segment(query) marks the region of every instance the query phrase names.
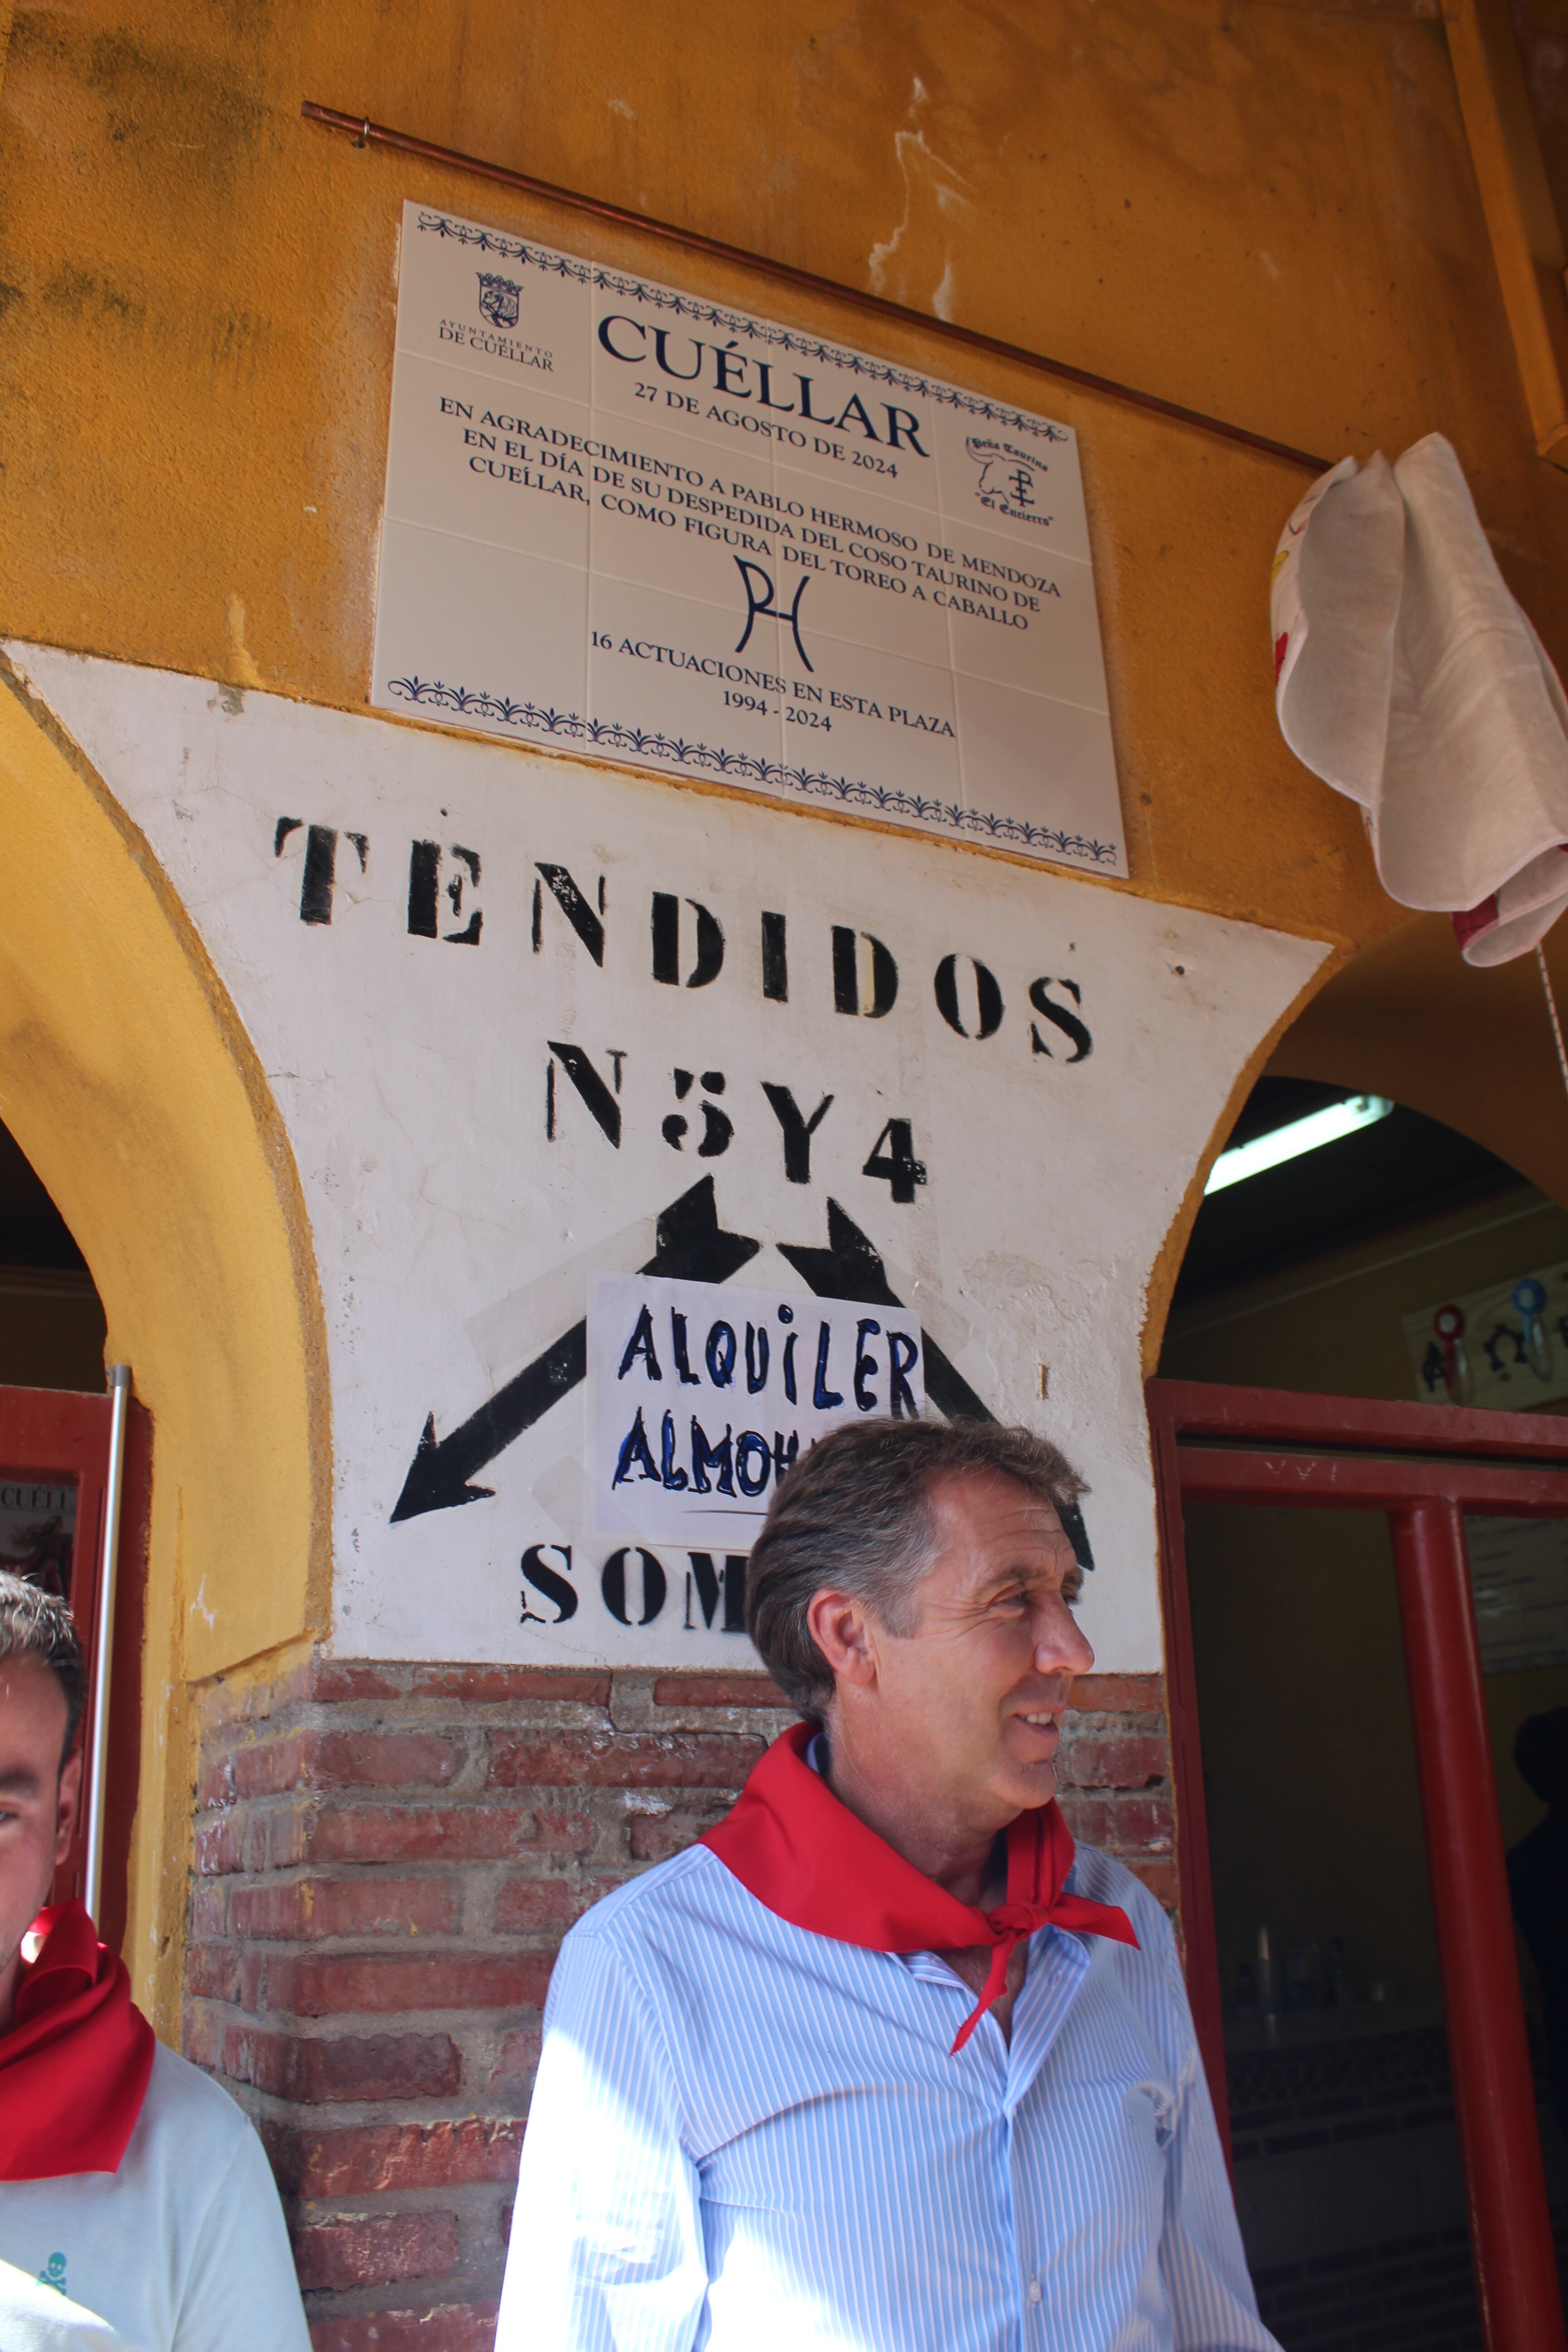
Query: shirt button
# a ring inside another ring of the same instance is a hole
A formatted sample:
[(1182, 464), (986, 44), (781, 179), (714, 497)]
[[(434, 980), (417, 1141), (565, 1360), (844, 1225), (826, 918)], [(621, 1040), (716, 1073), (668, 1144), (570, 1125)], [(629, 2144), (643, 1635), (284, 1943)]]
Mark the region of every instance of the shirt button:
[(1042, 2288), (1038, 2279), (1032, 2279), (1028, 2285), (1028, 2300), (1033, 2305), (1038, 2305), (1042, 2299)]

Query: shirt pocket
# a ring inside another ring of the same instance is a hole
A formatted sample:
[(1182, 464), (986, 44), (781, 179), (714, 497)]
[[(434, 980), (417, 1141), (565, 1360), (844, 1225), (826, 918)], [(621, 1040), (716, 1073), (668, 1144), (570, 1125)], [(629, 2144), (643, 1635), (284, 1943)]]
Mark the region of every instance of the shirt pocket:
[(1148, 2038), (1139, 2030), (1133, 2018), (1100, 2018), (1093, 2033), (1065, 2032), (1051, 2052), (1030, 2094), (1044, 2102), (1047, 2111), (1077, 2116), (1081, 2128), (1110, 2142), (1121, 2138), (1162, 2166), (1174, 2133), (1179, 2109), (1178, 2089)]

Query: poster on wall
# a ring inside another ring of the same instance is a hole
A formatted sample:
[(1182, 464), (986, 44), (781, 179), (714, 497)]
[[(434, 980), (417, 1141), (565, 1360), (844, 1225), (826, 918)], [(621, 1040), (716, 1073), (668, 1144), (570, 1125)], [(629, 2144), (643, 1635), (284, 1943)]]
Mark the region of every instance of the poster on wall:
[(838, 1418), (987, 1417), (1041, 1429), (1084, 1473), (1082, 1623), (1105, 1671), (1157, 1669), (1163, 1655), (1142, 1356), (1152, 1271), (1245, 1060), (1308, 982), (1324, 948), (1016, 861), (537, 752), (247, 691), (233, 707), (205, 681), (22, 648), (26, 674), (117, 794), (187, 908), (253, 1044), (284, 1124), (309, 1216), (330, 1367), (334, 1488), (331, 1645), (339, 1656), (708, 1670), (754, 1663), (743, 1629), (747, 1553), (783, 1470)]
[(412, 203), (404, 207), (396, 339), (371, 703), (385, 710), (826, 808), (848, 809), (944, 836), (999, 843), (1042, 860), (1114, 877), (1126, 867), (1077, 436), (1067, 426), (821, 338)]
[(1417, 1395), (1425, 1402), (1462, 1403), (1526, 1412), (1568, 1397), (1568, 1261), (1560, 1261), (1469, 1292), (1459, 1293), (1402, 1316), (1401, 1325)]
[(1483, 1672), (1494, 1674), (1568, 1664), (1568, 1520), (1468, 1517), (1466, 1535)]
[(0, 1570), (26, 1578), (68, 1601), (71, 1593), (71, 1575), (78, 1491), (73, 1479), (43, 1481), (13, 1472), (0, 1474)]

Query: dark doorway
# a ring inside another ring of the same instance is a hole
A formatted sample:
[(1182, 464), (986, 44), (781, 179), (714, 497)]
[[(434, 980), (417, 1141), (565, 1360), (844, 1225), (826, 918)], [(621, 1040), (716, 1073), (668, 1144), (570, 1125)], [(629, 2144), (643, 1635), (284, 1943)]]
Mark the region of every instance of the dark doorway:
[(10, 1132), (0, 1125), (0, 1385), (100, 1392), (104, 1390), (105, 1316), (81, 1252), (58, 1208)]
[[(1468, 2241), (1445, 2013), (1387, 1521), (1380, 1515), (1189, 1503), (1184, 1513), (1196, 1717), (1213, 1873), (1214, 1934), (1240, 2217), (1265, 2317), (1289, 2352), (1330, 2352), (1364, 2343), (1468, 2348), (1483, 2342)], [(1559, 1266), (1568, 1284), (1568, 1214), (1490, 1152), (1397, 1105), (1352, 1133), (1210, 1193), (1201, 1208), (1175, 1293), (1159, 1371), (1164, 1377), (1356, 1398), (1470, 1403), (1446, 1385), (1479, 1378), (1485, 1402), (1552, 1414), (1568, 1410), (1568, 1326), (1553, 1336), (1547, 1380), (1488, 1315), (1468, 1337), (1470, 1357), (1433, 1373), (1433, 1313)], [(1548, 1522), (1521, 1546), (1500, 1521), (1470, 1528), (1471, 1566), (1483, 1629), (1484, 1692), (1504, 1843), (1514, 1847), (1547, 1817), (1512, 1754), (1521, 1727), (1568, 1702), (1568, 1619), (1520, 1612), (1534, 1561), (1568, 1599), (1568, 1538)], [(1548, 2177), (1560, 2231), (1568, 2213), (1568, 2152), (1550, 2109), (1546, 2001), (1528, 1959), (1523, 1963)], [(1342, 1090), (1267, 1079), (1254, 1092), (1230, 1141), (1243, 1143), (1344, 1100)]]

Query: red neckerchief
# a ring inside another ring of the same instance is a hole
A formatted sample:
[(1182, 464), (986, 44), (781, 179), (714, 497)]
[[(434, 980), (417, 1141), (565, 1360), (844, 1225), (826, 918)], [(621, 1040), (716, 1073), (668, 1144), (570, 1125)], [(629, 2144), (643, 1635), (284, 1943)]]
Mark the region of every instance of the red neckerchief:
[(31, 1932), (44, 1937), (37, 1959), (21, 1969), (11, 2029), (0, 2036), (0, 2181), (17, 2181), (117, 2170), (142, 2107), (156, 2047), (153, 2029), (131, 2001), (129, 1974), (121, 1959), (99, 1942), (91, 1918), (79, 1901), (42, 1910)]
[(1122, 1909), (1062, 1892), (1076, 1851), (1056, 1802), (1020, 1814), (1007, 1830), (1007, 1887), (1005, 1902), (989, 1910), (962, 1903), (902, 1857), (839, 1801), (805, 1757), (816, 1730), (801, 1723), (781, 1737), (757, 1762), (731, 1811), (700, 1840), (767, 1908), (801, 1928), (864, 1948), (897, 1953), (994, 1946), (992, 1966), (975, 2008), (959, 2031), (950, 2054), (956, 2054), (1005, 1987), (1007, 1965), (1016, 1942), (1047, 1924), (1081, 1933), (1096, 1933), (1138, 1948), (1136, 1935)]

